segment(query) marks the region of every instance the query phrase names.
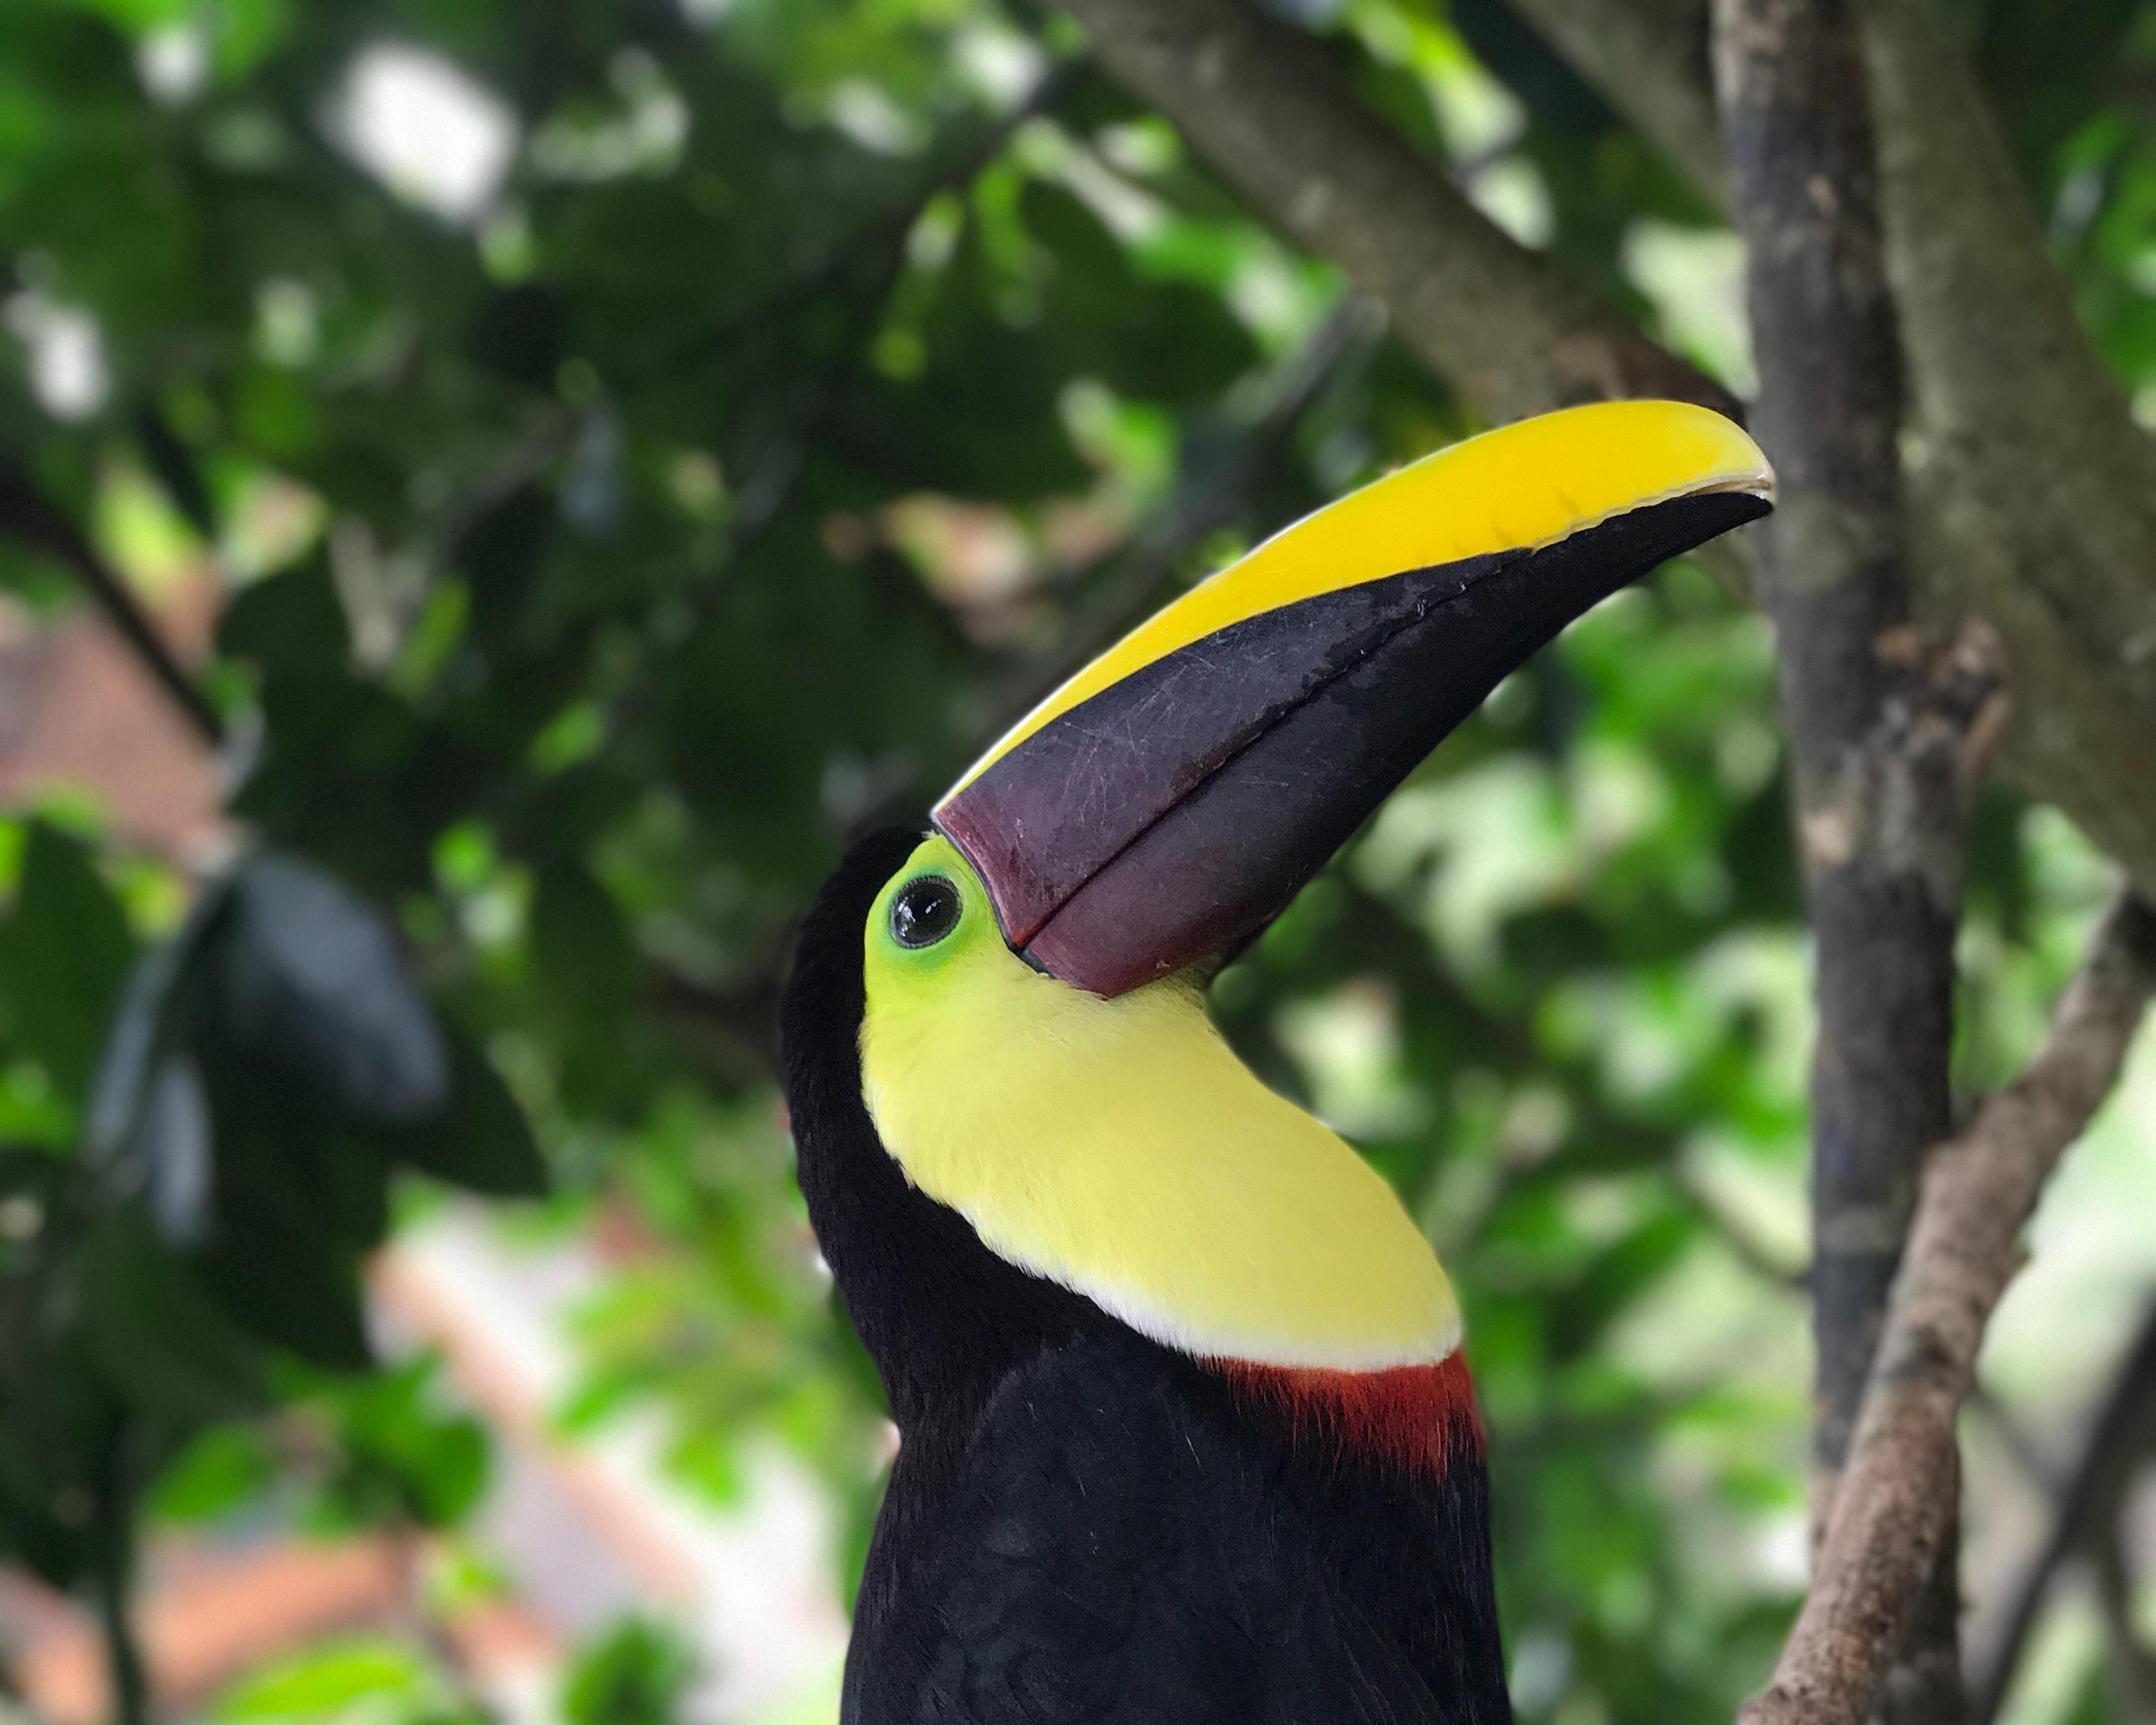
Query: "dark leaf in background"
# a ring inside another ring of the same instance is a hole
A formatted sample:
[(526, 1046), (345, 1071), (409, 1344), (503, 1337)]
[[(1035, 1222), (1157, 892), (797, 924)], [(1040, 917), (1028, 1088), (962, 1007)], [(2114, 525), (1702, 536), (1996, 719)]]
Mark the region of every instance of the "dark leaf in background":
[(439, 1110), (421, 1122), (367, 1132), (363, 1140), (384, 1158), (471, 1191), (501, 1198), (538, 1197), (548, 1189), (546, 1166), (523, 1111), (485, 1055), (459, 1034), (444, 1033), (449, 1071), (446, 1101)]
[(112, 1015), (88, 1098), (81, 1143), (86, 1157), (105, 1161), (123, 1147), (135, 1142), (178, 1001), (176, 997), (187, 973), (188, 957), (216, 913), (212, 900), (222, 901), (221, 885), (208, 888), (181, 934), (150, 948), (136, 961), (122, 988)]
[(303, 1086), (211, 1029), (196, 1045), (212, 1126), (213, 1172), (211, 1226), (198, 1260), (208, 1285), (235, 1317), (254, 1332), (321, 1366), (342, 1370), (363, 1369), (372, 1359), (363, 1315), (359, 1269), (361, 1255), (377, 1244), (387, 1209), (388, 1165), (375, 1150), (335, 1132), (312, 1086)]
[(630, 931), (613, 897), (588, 869), (573, 862), (562, 862), (543, 870), (536, 880), (530, 916), (535, 957), (544, 975), (571, 1009), (602, 1021), (626, 1012), (634, 1005), (640, 963)]
[(233, 1204), (229, 1226), (202, 1255), (202, 1270), (207, 1285), (240, 1322), (259, 1336), (327, 1369), (359, 1373), (376, 1363), (365, 1320), (357, 1255), (348, 1243), (312, 1224), (300, 1208), (305, 1197), (270, 1186)]
[(159, 1420), (170, 1437), (186, 1435), (202, 1425), (258, 1409), (266, 1394), (259, 1350), (219, 1309), (191, 1269), (164, 1243), (145, 1215), (131, 1207), (105, 1220), (80, 1248), (76, 1263), (83, 1329), (89, 1353), (101, 1374), (138, 1414)]
[(411, 972), (401, 943), (387, 921), (325, 870), (288, 855), (262, 855), (243, 865), (234, 880), (229, 919), (221, 946), (218, 996), (233, 1039), (362, 1122), (392, 1126), (415, 1122), (440, 1109), (449, 1093), (449, 1063), (442, 1034)]
[(348, 619), (336, 592), (326, 556), (316, 556), (290, 569), (255, 583), (241, 591), (223, 609), (218, 629), (218, 649), (228, 656), (257, 664), (271, 685), (304, 680), (341, 678), (352, 649)]
[(473, 321), (470, 338), (470, 355), (478, 363), (513, 382), (536, 389), (549, 388), (567, 352), (567, 314), (559, 292), (543, 285), (527, 283), (505, 287), (486, 298)]
[(454, 561), (469, 582), (472, 623), (475, 636), (488, 645), (506, 648), (517, 639), (531, 603), (558, 513), (553, 495), (543, 487), (528, 485), (493, 505), (467, 528), (454, 551)]

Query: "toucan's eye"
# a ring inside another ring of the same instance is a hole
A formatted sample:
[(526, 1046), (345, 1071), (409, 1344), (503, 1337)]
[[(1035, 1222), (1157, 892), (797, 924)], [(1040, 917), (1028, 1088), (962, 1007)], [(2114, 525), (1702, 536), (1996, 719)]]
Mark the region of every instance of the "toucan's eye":
[(892, 937), (902, 947), (920, 948), (936, 944), (951, 933), (960, 921), (963, 902), (957, 886), (944, 876), (928, 874), (908, 882), (893, 900), (889, 916)]

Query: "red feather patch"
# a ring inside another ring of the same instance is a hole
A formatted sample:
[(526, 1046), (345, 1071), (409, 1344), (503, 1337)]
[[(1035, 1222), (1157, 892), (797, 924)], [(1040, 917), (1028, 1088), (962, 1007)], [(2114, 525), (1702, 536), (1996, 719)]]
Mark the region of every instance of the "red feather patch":
[(1434, 1477), (1442, 1477), (1455, 1456), (1483, 1455), (1484, 1435), (1471, 1378), (1462, 1353), (1457, 1350), (1439, 1363), (1367, 1372), (1278, 1367), (1221, 1358), (1210, 1362), (1240, 1397), (1285, 1421), (1296, 1444), (1322, 1445), (1338, 1455), (1379, 1460)]

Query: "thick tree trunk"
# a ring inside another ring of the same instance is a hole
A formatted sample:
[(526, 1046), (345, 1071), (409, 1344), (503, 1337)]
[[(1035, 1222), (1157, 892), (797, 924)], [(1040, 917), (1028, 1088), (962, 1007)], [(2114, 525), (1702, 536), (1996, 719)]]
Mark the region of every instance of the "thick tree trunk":
[[(1857, 29), (1841, 0), (1716, 0), (1716, 73), (1740, 224), (1748, 244), (1750, 313), (1763, 384), (1753, 424), (1778, 470), (1780, 505), (1764, 536), (1762, 593), (1775, 624), (1815, 942), (1818, 1020), (1812, 1090), (1815, 1333), (1817, 1350), (1813, 1521), (1822, 1532), (1851, 1440), (1910, 1218), (1922, 1157), (1951, 1127), (1949, 1064), (1964, 809), (1958, 762), (1926, 760), (1923, 740), (1898, 715), (1924, 702), (1924, 650), (1910, 626), (1900, 491), (1901, 360), (1881, 241), (1876, 174)], [(1950, 1538), (1880, 1712), (1893, 1725), (1953, 1725), (1961, 1716), (1953, 1543)]]

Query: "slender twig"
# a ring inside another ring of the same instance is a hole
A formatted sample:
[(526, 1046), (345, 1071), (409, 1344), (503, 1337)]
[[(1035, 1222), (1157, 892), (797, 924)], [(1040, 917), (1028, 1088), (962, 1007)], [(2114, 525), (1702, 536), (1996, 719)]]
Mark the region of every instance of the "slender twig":
[(2046, 1535), (2017, 1572), (2005, 1609), (1988, 1645), (1972, 1654), (1970, 1725), (1988, 1725), (1997, 1717), (2057, 1570), (2080, 1552), (2088, 1551), (2115, 1518), (2135, 1472), (2156, 1443), (2156, 1304), (2153, 1304), (2126, 1352), (2064, 1477)]
[(2061, 999), (2044, 1045), (2022, 1075), (1928, 1158), (1914, 1226), (1808, 1596), (1767, 1691), (1743, 1709), (1739, 1725), (1859, 1725), (1872, 1705), (1953, 1523), (1957, 1461), (1954, 1430), (1988, 1321), (2022, 1258), (2017, 1241), (2049, 1175), (2112, 1089), (2156, 983), (2156, 910), (2123, 895), (2102, 920), (2085, 963)]
[(2124, 1532), (2115, 1516), (2098, 1536), (2092, 1555), (2107, 1649), (2123, 1717), (2127, 1725), (2156, 1725), (2156, 1659), (2144, 1644), (2137, 1625), (2132, 1569), (2126, 1551)]
[(196, 733), (214, 747), (223, 741), (222, 720), (170, 650), (118, 572), (111, 567), (68, 515), (15, 457), (0, 454), (0, 529), (47, 552), (65, 566)]
[(125, 1416), (114, 1416), (98, 1457), (94, 1486), (91, 1576), (104, 1642), (116, 1725), (149, 1725), (151, 1699), (146, 1666), (133, 1623), (131, 1601), (135, 1574), (136, 1490), (133, 1427)]
[(1968, 1402), (1969, 1411), (1985, 1422), (2027, 1481), (2046, 1497), (2056, 1501), (2062, 1493), (2058, 1470), (2023, 1420), (1979, 1380), (1973, 1385)]
[(1690, 1206), (1736, 1261), (1761, 1283), (1785, 1293), (1804, 1291), (1810, 1283), (1810, 1268), (1761, 1236), (1755, 1226), (1736, 1213), (1725, 1199), (1681, 1158), (1674, 1165), (1673, 1179)]
[(1725, 210), (1730, 201), (1728, 173), (1699, 39), (1699, 13), (1650, 0), (1513, 0), (1514, 7), (1634, 130), (1650, 141), (1711, 203)]

